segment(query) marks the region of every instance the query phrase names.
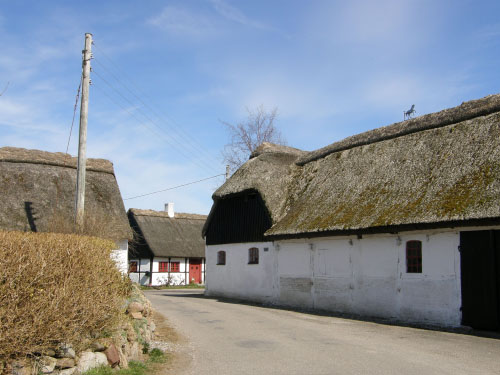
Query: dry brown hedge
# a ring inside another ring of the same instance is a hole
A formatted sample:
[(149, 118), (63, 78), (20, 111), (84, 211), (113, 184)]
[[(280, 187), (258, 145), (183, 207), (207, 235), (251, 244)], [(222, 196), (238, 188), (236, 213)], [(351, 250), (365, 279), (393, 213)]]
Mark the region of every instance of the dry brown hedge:
[(71, 234), (11, 232), (0, 231), (0, 359), (40, 352), (59, 343), (71, 343), (77, 348), (87, 338), (113, 328), (120, 316), (129, 285), (125, 278), (121, 275), (110, 256), (110, 252), (115, 246), (114, 242), (93, 237)]

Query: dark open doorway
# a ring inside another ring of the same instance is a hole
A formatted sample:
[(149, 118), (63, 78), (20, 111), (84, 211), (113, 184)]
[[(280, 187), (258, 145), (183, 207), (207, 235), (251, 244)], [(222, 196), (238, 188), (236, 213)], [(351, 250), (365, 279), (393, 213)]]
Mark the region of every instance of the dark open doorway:
[(462, 307), (462, 324), (476, 329), (489, 330), (500, 330), (500, 230), (486, 230), (484, 231), (469, 231), (460, 233), (461, 267)]

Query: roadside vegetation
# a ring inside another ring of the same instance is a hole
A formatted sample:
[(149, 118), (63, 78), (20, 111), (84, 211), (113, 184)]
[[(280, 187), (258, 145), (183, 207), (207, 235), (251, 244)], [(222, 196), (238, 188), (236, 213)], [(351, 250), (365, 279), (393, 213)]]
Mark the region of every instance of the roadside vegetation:
[(72, 343), (77, 351), (91, 340), (113, 332), (123, 316), (124, 302), (130, 291), (130, 282), (119, 272), (110, 256), (111, 251), (115, 246), (114, 242), (94, 237), (74, 234), (12, 232), (0, 231), (0, 337), (0, 361), (12, 358), (29, 356), (33, 353), (42, 353), (58, 343)]
[(128, 364), (128, 368), (125, 369), (115, 370), (108, 366), (103, 366), (92, 369), (84, 373), (83, 375), (149, 375), (157, 373), (161, 369), (161, 365), (167, 361), (167, 356), (164, 352), (159, 349), (155, 348), (149, 352), (149, 357), (146, 361), (142, 362), (138, 361), (130, 361)]

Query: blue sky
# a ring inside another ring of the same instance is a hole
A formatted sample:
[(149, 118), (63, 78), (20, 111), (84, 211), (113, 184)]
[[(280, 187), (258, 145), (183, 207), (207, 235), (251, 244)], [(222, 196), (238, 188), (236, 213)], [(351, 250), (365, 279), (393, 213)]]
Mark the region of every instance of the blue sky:
[[(92, 32), (95, 41), (92, 80), (90, 95), (87, 155), (112, 160), (124, 199), (224, 173), (221, 152), (229, 137), (220, 120), (235, 123), (246, 118), (246, 108), (278, 107), (278, 126), (290, 146), (312, 150), (357, 133), (402, 120), (403, 112), (415, 103), (418, 116), (500, 91), (500, 1), (318, 1), (155, 0), (145, 1), (0, 1), (0, 92), (9, 81), (8, 89), (0, 98), (0, 145), (65, 152), (81, 70), (81, 55), (85, 32)], [(224, 179), (217, 179), (125, 202), (126, 207), (162, 209), (165, 202), (174, 202), (176, 211), (209, 213), (212, 193)], [(77, 154), (77, 120), (68, 151)]]

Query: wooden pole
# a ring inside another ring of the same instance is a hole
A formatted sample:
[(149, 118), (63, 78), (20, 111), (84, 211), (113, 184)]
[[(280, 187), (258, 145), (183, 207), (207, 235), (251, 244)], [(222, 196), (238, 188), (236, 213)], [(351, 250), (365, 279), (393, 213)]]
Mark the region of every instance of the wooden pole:
[(86, 165), (86, 145), (87, 131), (88, 109), (90, 74), (91, 46), (92, 44), (92, 34), (86, 32), (85, 37), (85, 47), (83, 51), (82, 76), (82, 89), (80, 115), (79, 138), (78, 156), (77, 175), (76, 212), (76, 224), (79, 229), (83, 228), (84, 220), (84, 209), (85, 187)]

